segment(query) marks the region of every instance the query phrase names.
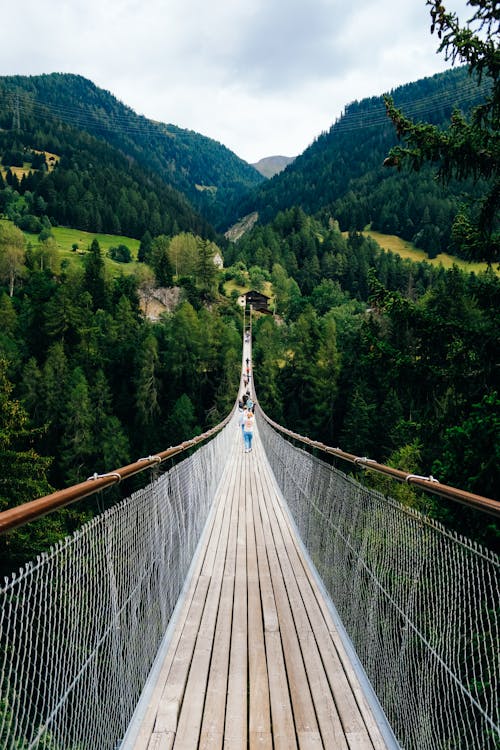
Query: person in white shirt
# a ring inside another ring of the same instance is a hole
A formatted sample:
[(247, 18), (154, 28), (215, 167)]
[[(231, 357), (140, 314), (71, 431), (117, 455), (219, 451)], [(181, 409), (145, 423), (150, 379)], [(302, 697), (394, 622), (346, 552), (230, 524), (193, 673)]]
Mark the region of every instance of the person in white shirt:
[(247, 408), (244, 413), (243, 426), (243, 434), (245, 446), (245, 452), (250, 452), (252, 449), (252, 445), (253, 433), (255, 418), (254, 414), (251, 408)]

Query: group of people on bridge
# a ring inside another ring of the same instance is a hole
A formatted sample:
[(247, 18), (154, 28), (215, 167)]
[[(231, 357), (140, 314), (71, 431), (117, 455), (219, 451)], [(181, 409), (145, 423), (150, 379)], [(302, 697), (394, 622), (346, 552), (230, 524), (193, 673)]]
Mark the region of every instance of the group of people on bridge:
[(255, 406), (248, 388), (250, 379), (250, 364), (248, 356), (246, 359), (246, 367), (243, 371), (243, 385), (246, 390), (241, 397), (238, 403), (239, 417), (239, 424), (241, 427), (244, 446), (244, 453), (252, 452), (252, 446), (253, 432), (255, 420), (254, 410)]

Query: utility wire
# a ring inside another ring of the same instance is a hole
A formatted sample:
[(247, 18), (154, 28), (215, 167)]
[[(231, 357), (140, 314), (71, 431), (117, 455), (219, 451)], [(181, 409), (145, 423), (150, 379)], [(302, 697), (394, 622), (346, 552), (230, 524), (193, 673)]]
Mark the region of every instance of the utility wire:
[[(99, 106), (94, 110), (87, 105), (81, 107), (49, 102), (15, 88), (11, 89), (5, 87), (0, 93), (0, 104), (23, 114), (47, 115), (46, 111), (71, 125), (113, 132), (119, 131), (121, 135), (154, 137), (163, 136), (186, 141), (199, 138), (199, 134), (194, 131), (148, 119), (128, 108), (128, 114), (111, 113)], [(405, 115), (413, 119), (423, 115), (427, 118), (435, 112), (468, 106), (482, 95), (486, 96), (490, 89), (488, 84), (479, 85), (471, 80), (454, 91), (440, 91), (415, 100), (401, 101), (395, 89), (394, 96), (396, 106), (404, 111)], [(381, 100), (375, 104), (362, 105), (355, 111), (351, 111), (355, 107), (354, 103), (347, 104), (344, 113), (332, 126), (336, 132), (350, 132), (380, 125), (391, 125), (386, 113), (384, 104)], [(136, 120), (136, 124), (131, 124), (131, 118)]]

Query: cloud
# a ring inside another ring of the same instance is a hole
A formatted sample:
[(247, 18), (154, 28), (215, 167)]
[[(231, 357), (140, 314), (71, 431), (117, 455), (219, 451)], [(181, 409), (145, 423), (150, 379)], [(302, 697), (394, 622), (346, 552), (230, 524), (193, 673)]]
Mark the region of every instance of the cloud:
[[(442, 55), (437, 57), (438, 39), (430, 35), (430, 16), (424, 0), (408, 0), (395, 6), (394, 0), (360, 0), (348, 4), (340, 0), (147, 0), (23, 0), (21, 14), (17, 3), (6, 3), (2, 11), (3, 29), (21, 29), (26, 44), (20, 47), (19, 34), (4, 34), (0, 51), (0, 70), (3, 75), (71, 72), (86, 76), (143, 115), (197, 131), (220, 141), (250, 162), (269, 154), (294, 155), (301, 152), (321, 131), (329, 128), (349, 101), (373, 96), (447, 67)], [(469, 16), (465, 0), (443, 0), (448, 10), (457, 10), (462, 19)]]

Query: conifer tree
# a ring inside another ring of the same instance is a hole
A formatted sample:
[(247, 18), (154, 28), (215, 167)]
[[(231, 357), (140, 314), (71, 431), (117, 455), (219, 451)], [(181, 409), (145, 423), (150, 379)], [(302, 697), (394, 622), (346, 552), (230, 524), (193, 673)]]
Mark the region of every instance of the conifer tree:
[(215, 281), (217, 270), (214, 261), (215, 248), (214, 244), (207, 240), (200, 240), (198, 246), (198, 259), (196, 271), (197, 285), (203, 297), (208, 301), (214, 297)]
[(106, 305), (106, 298), (104, 264), (102, 253), (98, 240), (94, 239), (91, 244), (90, 251), (85, 257), (85, 287), (92, 297), (93, 309), (105, 309)]
[[(0, 511), (19, 505), (50, 493), (54, 490), (48, 482), (47, 475), (52, 459), (40, 455), (34, 447), (38, 434), (30, 426), (28, 415), (22, 404), (12, 396), (13, 386), (7, 377), (8, 361), (0, 356)], [(0, 575), (6, 575), (48, 548), (66, 533), (65, 514), (64, 509), (16, 530), (0, 535)]]
[(8, 361), (4, 358), (0, 358), (0, 509), (25, 502), (51, 491), (47, 479), (47, 472), (51, 462), (51, 458), (42, 458), (33, 448), (35, 433), (30, 427), (27, 413), (20, 401), (12, 397), (13, 386), (7, 377)]
[(64, 415), (64, 430), (61, 442), (61, 464), (67, 483), (72, 484), (82, 481), (91, 474), (94, 467), (89, 466), (89, 460), (95, 451), (94, 438), (92, 430), (93, 417), (88, 383), (81, 368), (76, 367), (71, 375), (68, 394), (66, 401)]
[(151, 252), (153, 239), (149, 231), (147, 229), (141, 239), (137, 259), (138, 261), (148, 263), (150, 259), (150, 254)]
[(159, 383), (157, 375), (159, 363), (157, 339), (150, 331), (141, 343), (137, 356), (136, 394), (135, 398), (136, 414), (136, 423), (140, 432), (139, 441), (141, 445), (149, 446), (149, 450), (153, 450), (154, 435), (153, 430), (160, 413), (159, 402)]
[(130, 459), (130, 448), (128, 439), (118, 418), (113, 414), (112, 403), (112, 394), (103, 370), (99, 369), (96, 374), (95, 381), (90, 390), (90, 394), (92, 406), (92, 431), (96, 454), (96, 468), (101, 471), (108, 471), (126, 464)]
[(167, 287), (171, 285), (172, 281), (172, 268), (168, 253), (170, 239), (165, 235), (158, 235), (153, 241), (150, 256), (150, 263), (153, 269), (159, 286)]
[(187, 394), (183, 393), (175, 402), (169, 416), (167, 421), (168, 441), (170, 445), (175, 445), (200, 433), (200, 428), (196, 429), (196, 415), (193, 403)]
[(475, 10), (466, 27), (461, 27), (456, 14), (447, 12), (440, 0), (427, 0), (432, 20), (431, 33), (437, 32), (440, 41), (439, 52), (445, 52), (445, 58), (453, 62), (457, 60), (467, 64), (470, 76), (480, 83), (487, 84), (484, 102), (473, 110), (469, 119), (455, 109), (448, 130), (426, 123), (415, 123), (395, 107), (391, 97), (385, 97), (387, 111), (396, 128), (397, 134), (407, 145), (394, 147), (384, 162), (386, 166), (400, 167), (406, 163), (416, 172), (426, 162), (438, 164), (438, 176), (445, 184), (455, 177), (462, 180), (471, 176), (475, 180), (483, 179), (487, 186), (483, 196), (476, 206), (470, 205), (460, 210), (453, 225), (453, 240), (472, 258), (492, 263), (500, 261), (500, 57), (498, 44), (499, 20), (498, 3), (494, 0), (469, 0), (468, 4)]

